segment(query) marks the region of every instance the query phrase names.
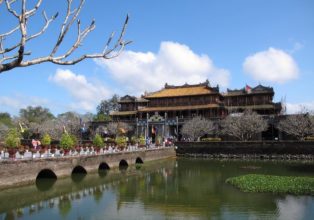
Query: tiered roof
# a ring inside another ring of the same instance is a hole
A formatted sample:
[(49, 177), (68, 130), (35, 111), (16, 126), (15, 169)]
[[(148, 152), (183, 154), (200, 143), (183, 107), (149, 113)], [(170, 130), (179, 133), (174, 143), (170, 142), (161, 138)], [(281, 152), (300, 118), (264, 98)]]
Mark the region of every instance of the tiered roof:
[(156, 92), (150, 93), (145, 95), (144, 97), (145, 99), (156, 98), (172, 97), (193, 96), (204, 95), (211, 94), (215, 94), (219, 93), (219, 87), (210, 87), (208, 80), (206, 82), (198, 84), (191, 85), (187, 84), (185, 84), (181, 86), (176, 86), (165, 84), (165, 86), (163, 89)]
[(138, 98), (134, 96), (127, 95), (125, 96), (120, 98), (119, 103), (129, 103), (133, 102), (142, 103), (148, 102), (148, 100), (147, 100), (142, 97)]
[(241, 89), (237, 89), (231, 90), (232, 89), (227, 89), (227, 93), (224, 94), (224, 96), (236, 96), (241, 95), (258, 94), (263, 94), (267, 93), (274, 94), (274, 91), (272, 87), (268, 87), (260, 85), (257, 86), (253, 88), (249, 88), (251, 87), (247, 86)]
[(189, 110), (194, 110), (207, 109), (218, 108), (221, 106), (217, 104), (205, 104), (203, 105), (197, 105), (179, 106), (174, 106), (156, 107), (146, 107), (139, 110), (137, 111), (140, 112), (148, 112), (165, 111), (172, 111)]

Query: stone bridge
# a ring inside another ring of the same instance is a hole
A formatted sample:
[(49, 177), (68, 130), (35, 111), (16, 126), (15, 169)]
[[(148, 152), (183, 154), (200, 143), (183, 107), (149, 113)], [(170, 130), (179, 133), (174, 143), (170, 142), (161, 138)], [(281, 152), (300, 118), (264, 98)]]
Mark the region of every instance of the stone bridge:
[(143, 163), (150, 161), (168, 158), (171, 157), (175, 157), (175, 151), (173, 147), (169, 148), (165, 148), (149, 149), (130, 152), (122, 152), (98, 155), (80, 156), (71, 157), (51, 158), (42, 158), (26, 160), (6, 160), (0, 162), (0, 189), (23, 185), (35, 182), (37, 178), (44, 177), (51, 177), (58, 178), (70, 176), (74, 173), (83, 173), (96, 172), (99, 170), (104, 170)]

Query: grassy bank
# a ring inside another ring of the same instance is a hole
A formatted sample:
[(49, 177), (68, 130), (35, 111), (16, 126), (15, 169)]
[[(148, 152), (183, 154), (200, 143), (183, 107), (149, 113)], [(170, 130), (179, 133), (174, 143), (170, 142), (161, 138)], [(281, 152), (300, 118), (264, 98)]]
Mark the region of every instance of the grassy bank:
[(233, 185), (241, 190), (245, 192), (266, 192), (284, 194), (307, 195), (314, 195), (314, 178), (310, 177), (298, 177), (280, 176), (264, 175), (254, 174), (245, 175), (236, 177), (228, 178), (225, 182)]

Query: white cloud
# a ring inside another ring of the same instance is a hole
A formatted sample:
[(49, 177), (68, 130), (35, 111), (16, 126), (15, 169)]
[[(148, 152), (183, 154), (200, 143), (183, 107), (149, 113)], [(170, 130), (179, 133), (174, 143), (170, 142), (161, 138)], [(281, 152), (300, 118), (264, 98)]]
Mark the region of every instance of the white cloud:
[(314, 114), (314, 101), (310, 102), (296, 103), (286, 103), (286, 107), (288, 115), (289, 114), (293, 114), (303, 112), (313, 112)]
[(18, 95), (20, 94), (9, 97), (7, 96), (0, 96), (0, 106), (2, 107), (3, 111), (11, 112), (13, 114), (18, 114), (18, 113), (21, 108), (25, 108), (28, 106), (45, 106), (49, 105), (49, 101), (48, 100), (43, 98), (30, 96), (20, 95)]
[(112, 76), (116, 80), (123, 85), (125, 92), (138, 95), (145, 91), (152, 91), (161, 89), (167, 81), (168, 84), (180, 85), (186, 83), (199, 83), (209, 79), (212, 85), (214, 86), (218, 84), (223, 87), (227, 87), (229, 83), (230, 75), (228, 70), (215, 67), (213, 61), (206, 55), (199, 55), (193, 52), (188, 46), (173, 42), (162, 42), (158, 53), (146, 52), (147, 53), (140, 52), (126, 51), (116, 58), (109, 60), (99, 59), (95, 60), (96, 63), (106, 69)]
[(293, 219), (304, 219), (306, 213), (306, 209), (308, 201), (306, 198), (307, 197), (296, 197), (288, 195), (284, 199), (280, 199), (276, 201), (278, 210), (278, 218), (279, 220), (284, 219), (282, 220)]
[(295, 42), (292, 49), (288, 52), (292, 54), (295, 53), (300, 50), (303, 49), (304, 45), (303, 44), (299, 42)]
[(270, 48), (266, 51), (262, 51), (250, 56), (246, 58), (243, 64), (243, 68), (245, 72), (252, 76), (255, 80), (262, 81), (282, 83), (292, 80), (297, 78), (299, 74), (299, 70), (297, 64), (294, 60), (292, 56), (282, 50), (273, 48)]
[(94, 111), (98, 103), (99, 105), (100, 100), (107, 98), (111, 95), (110, 91), (102, 85), (98, 85), (94, 83), (88, 82), (84, 75), (77, 75), (71, 71), (67, 69), (57, 69), (55, 75), (49, 77), (49, 80), (53, 82), (67, 90), (76, 102), (70, 103), (70, 107), (75, 110), (79, 110)]

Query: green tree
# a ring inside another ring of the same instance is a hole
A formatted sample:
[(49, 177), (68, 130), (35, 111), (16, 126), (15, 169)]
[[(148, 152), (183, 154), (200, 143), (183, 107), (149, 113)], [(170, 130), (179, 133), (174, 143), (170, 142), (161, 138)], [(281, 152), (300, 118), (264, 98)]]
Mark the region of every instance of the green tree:
[(20, 109), (20, 119), (25, 123), (28, 125), (30, 125), (30, 123), (40, 124), (48, 120), (50, 120), (54, 118), (54, 116), (50, 111), (48, 108), (46, 108), (39, 106), (34, 107), (30, 106), (28, 106), (28, 107), (24, 109)]
[(20, 133), (16, 130), (18, 129), (13, 128), (11, 129), (10, 129), (5, 139), (5, 145), (10, 148), (19, 147), (21, 142), (20, 141)]
[(11, 127), (13, 126), (13, 122), (11, 117), (9, 113), (4, 112), (0, 112), (0, 124), (6, 125), (7, 127)]
[(111, 116), (103, 114), (104, 113), (99, 113), (92, 119), (95, 121), (111, 121), (112, 120)]
[(104, 115), (109, 116), (110, 112), (114, 111), (118, 111), (120, 107), (120, 104), (118, 103), (119, 99), (119, 96), (116, 94), (114, 94), (111, 99), (102, 100), (100, 104), (97, 107), (97, 115)]
[(41, 144), (45, 146), (50, 145), (51, 141), (51, 138), (49, 134), (45, 133), (43, 136), (43, 138), (41, 140)]
[(127, 143), (127, 138), (124, 136), (119, 136), (117, 137), (116, 137), (115, 141), (118, 146), (122, 147), (126, 147)]
[(93, 144), (98, 147), (103, 147), (104, 143), (104, 142), (102, 138), (99, 134), (96, 134), (93, 140)]
[(64, 149), (69, 149), (73, 147), (74, 146), (74, 142), (72, 138), (69, 134), (64, 133), (61, 138), (60, 142), (60, 146)]

